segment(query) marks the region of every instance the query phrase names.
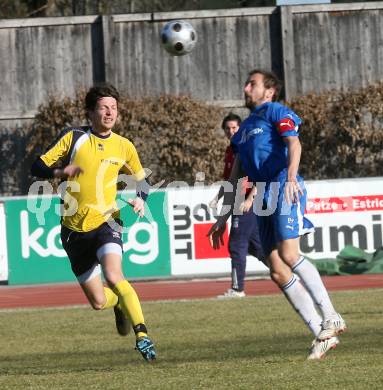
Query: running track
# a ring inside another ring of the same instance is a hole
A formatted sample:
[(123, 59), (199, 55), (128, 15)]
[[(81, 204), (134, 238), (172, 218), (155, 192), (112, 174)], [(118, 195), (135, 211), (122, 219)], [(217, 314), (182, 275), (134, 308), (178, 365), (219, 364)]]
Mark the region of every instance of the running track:
[[(0, 286), (0, 309), (13, 308), (40, 307), (53, 307), (71, 305), (79, 305), (87, 303), (80, 287), (76, 284), (69, 283), (67, 284), (57, 284), (26, 286), (21, 287), (15, 286)], [(157, 281), (135, 282), (132, 283), (142, 301), (171, 300), (202, 298), (211, 298), (223, 293), (230, 285), (229, 280), (218, 280), (211, 279), (207, 280)], [(383, 274), (375, 274), (373, 275), (360, 275), (323, 277), (323, 281), (329, 291), (362, 289), (369, 288), (383, 288)], [(248, 296), (276, 294), (280, 293), (279, 289), (269, 280), (248, 280), (246, 286), (246, 292)]]

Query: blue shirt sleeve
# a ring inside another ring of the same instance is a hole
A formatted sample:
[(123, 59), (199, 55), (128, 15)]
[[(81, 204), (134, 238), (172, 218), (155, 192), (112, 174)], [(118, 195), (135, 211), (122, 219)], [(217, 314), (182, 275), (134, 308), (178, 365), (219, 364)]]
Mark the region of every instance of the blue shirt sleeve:
[(283, 133), (279, 132), (282, 137), (293, 136), (299, 136), (299, 127), (302, 123), (301, 119), (289, 108), (279, 103), (275, 103), (271, 105), (270, 116), (271, 121), (277, 128), (280, 122), (285, 119), (293, 121), (295, 128), (283, 132)]

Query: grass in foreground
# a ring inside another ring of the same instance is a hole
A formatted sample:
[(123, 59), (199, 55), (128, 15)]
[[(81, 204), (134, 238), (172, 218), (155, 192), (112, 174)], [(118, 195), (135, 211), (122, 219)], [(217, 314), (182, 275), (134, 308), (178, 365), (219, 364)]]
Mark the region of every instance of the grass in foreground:
[(134, 338), (131, 334), (125, 338), (118, 336), (114, 328), (113, 311), (95, 312), (88, 308), (0, 311), (0, 389), (203, 389), (340, 389), (369, 389), (382, 388), (383, 334), (383, 289), (367, 290), (332, 293), (333, 301), (348, 323), (349, 331), (341, 337), (341, 343), (335, 351), (330, 352), (325, 360), (310, 362), (305, 360), (312, 340), (311, 336), (282, 295), (250, 297), (239, 300), (204, 300), (181, 302), (144, 303), (143, 306), (150, 332), (157, 346), (158, 360), (153, 364), (146, 363), (134, 348)]

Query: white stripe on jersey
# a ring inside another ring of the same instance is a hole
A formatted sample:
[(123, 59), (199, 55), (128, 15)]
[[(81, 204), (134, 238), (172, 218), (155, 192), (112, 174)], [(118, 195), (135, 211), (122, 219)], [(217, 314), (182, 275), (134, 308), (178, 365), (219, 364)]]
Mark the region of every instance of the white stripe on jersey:
[(78, 151), (82, 144), (86, 142), (90, 137), (91, 131), (89, 130), (81, 136), (79, 138), (74, 145), (70, 158), (70, 160), (69, 164), (71, 164), (73, 162), (76, 152)]

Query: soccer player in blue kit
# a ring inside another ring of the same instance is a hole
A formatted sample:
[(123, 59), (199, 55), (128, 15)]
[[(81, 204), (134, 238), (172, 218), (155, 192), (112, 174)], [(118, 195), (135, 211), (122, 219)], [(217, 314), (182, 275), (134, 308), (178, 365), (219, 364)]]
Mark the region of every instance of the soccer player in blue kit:
[[(260, 237), (272, 279), (280, 288), (288, 300), (315, 336), (308, 359), (322, 359), (328, 351), (336, 347), (339, 342), (338, 335), (346, 330), (346, 325), (340, 314), (336, 312), (316, 267), (308, 260), (299, 254), (299, 237), (315, 230), (312, 223), (304, 217), (306, 201), (306, 192), (303, 180), (298, 173), (302, 147), (299, 140), (299, 127), (302, 121), (292, 110), (276, 101), (281, 88), (281, 83), (273, 73), (262, 70), (254, 70), (249, 73), (244, 89), (246, 107), (251, 110), (250, 115), (242, 123), (238, 131), (231, 140), (233, 147), (237, 154), (230, 179), (233, 184), (237, 182), (241, 168), (248, 176), (250, 181), (257, 184), (257, 193), (253, 207), (258, 218)], [(230, 213), (222, 213), (209, 233), (212, 245), (217, 248), (223, 243), (222, 236)], [(225, 192), (224, 204), (234, 204), (234, 193)]]

